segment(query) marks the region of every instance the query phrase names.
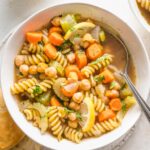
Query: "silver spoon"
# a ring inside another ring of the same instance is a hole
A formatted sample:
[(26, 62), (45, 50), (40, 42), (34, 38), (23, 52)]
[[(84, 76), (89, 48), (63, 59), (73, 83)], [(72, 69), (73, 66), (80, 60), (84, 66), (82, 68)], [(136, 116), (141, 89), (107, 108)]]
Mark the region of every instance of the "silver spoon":
[(150, 108), (146, 102), (144, 100), (139, 93), (130, 79), (128, 75), (128, 72), (127, 72), (129, 64), (129, 52), (126, 46), (122, 40), (117, 36), (115, 36), (117, 40), (121, 43), (125, 50), (126, 54), (126, 64), (124, 70), (125, 71), (119, 71), (119, 74), (124, 77), (125, 80), (128, 85), (132, 91), (138, 103), (146, 116), (149, 121), (150, 121)]

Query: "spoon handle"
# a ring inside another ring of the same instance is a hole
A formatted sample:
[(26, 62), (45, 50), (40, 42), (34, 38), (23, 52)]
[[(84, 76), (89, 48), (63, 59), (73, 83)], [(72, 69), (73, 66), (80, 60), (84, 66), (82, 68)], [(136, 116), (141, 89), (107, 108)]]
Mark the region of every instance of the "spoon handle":
[(136, 89), (135, 87), (131, 81), (129, 77), (126, 73), (121, 73), (121, 74), (125, 79), (127, 83), (132, 91), (138, 103), (141, 107), (141, 108), (149, 121), (150, 123), (150, 107), (148, 105), (144, 100)]

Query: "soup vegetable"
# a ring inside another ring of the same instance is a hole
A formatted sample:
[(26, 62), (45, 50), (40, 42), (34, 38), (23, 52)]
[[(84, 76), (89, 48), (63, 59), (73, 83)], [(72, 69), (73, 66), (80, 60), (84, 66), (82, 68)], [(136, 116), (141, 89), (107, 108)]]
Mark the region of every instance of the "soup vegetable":
[[(23, 113), (28, 121), (32, 122), (34, 126), (38, 127), (42, 133), (49, 132), (59, 140), (65, 138), (74, 142), (79, 143), (82, 139), (92, 137), (98, 137), (116, 128), (120, 125), (125, 114), (130, 107), (135, 104), (135, 98), (123, 79), (118, 73), (117, 64), (119, 64), (118, 68), (120, 67), (124, 59), (119, 50), (124, 49), (121, 45), (113, 36), (108, 33), (93, 20), (85, 18), (77, 14), (67, 14), (54, 17), (47, 26), (38, 31), (31, 32), (27, 32), (25, 41), (19, 53), (15, 59), (15, 78), (16, 82), (11, 88), (12, 95), (18, 95), (20, 109)], [(128, 72), (134, 75), (133, 66)]]

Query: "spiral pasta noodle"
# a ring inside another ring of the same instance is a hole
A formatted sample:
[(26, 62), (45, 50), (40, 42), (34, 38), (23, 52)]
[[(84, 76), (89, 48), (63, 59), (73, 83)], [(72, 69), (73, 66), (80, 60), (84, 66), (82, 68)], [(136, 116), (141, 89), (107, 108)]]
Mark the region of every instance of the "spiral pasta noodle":
[(48, 37), (48, 31), (45, 27), (42, 31), (43, 35), (42, 38), (42, 42), (43, 40), (44, 44), (47, 44), (49, 40)]
[[(35, 91), (37, 86), (40, 88), (41, 92), (45, 92), (49, 89), (50, 89), (53, 84), (54, 84), (55, 80), (56, 79), (48, 79), (50, 80), (46, 79), (48, 80), (43, 80), (43, 81), (31, 87), (26, 91), (31, 94), (32, 98), (33, 97), (35, 96), (34, 91)], [(38, 94), (42, 94), (40, 93), (36, 93), (36, 97)]]
[(25, 64), (30, 65), (34, 65), (38, 64), (42, 62), (49, 62), (49, 58), (45, 55), (44, 54), (40, 55), (41, 54), (37, 54), (33, 55), (24, 55), (25, 60)]
[(24, 42), (22, 47), (21, 50), (21, 54), (24, 55), (28, 55), (29, 53), (28, 49), (29, 51), (29, 44), (25, 42)]
[(36, 79), (35, 78), (31, 78), (31, 79), (24, 80), (14, 84), (15, 85), (11, 86), (11, 90), (12, 94), (18, 94), (28, 90), (28, 88), (29, 88), (37, 84), (38, 83)]
[(48, 117), (49, 119), (48, 120), (50, 129), (51, 129), (53, 135), (57, 137), (58, 140), (62, 140), (61, 139), (63, 131), (63, 128), (62, 123), (59, 116), (58, 112), (58, 108), (56, 106), (52, 106), (50, 109), (50, 111), (48, 113)]
[(40, 113), (36, 110), (31, 108), (27, 108), (23, 110), (23, 112), (25, 116), (28, 121), (33, 121), (34, 126), (38, 126), (40, 121)]
[(59, 52), (57, 52), (57, 54), (56, 61), (60, 63), (63, 67), (66, 67), (68, 63), (67, 60), (63, 54)]
[(139, 5), (146, 10), (150, 11), (150, 1), (148, 0), (138, 0), (136, 1), (141, 4)]
[(72, 128), (68, 126), (66, 126), (64, 130), (64, 134), (66, 138), (74, 142), (79, 143), (80, 143), (81, 140), (83, 136), (83, 133), (81, 131), (77, 131), (77, 130)]
[(104, 67), (108, 66), (112, 61), (112, 56), (108, 54), (104, 54), (103, 56), (99, 58), (95, 61), (91, 63), (90, 63), (81, 70), (82, 73), (87, 77), (88, 77), (93, 74), (98, 70), (99, 70)]
[(34, 54), (35, 53), (42, 53), (44, 50), (44, 46), (42, 44), (38, 44), (37, 42), (37, 44), (31, 43), (29, 45), (29, 49), (28, 50), (29, 52)]
[(104, 101), (103, 103), (101, 99), (89, 92), (85, 92), (85, 97), (90, 97), (93, 101), (95, 109), (96, 112), (100, 112), (104, 110), (105, 109), (105, 105)]
[(118, 127), (120, 124), (116, 119), (111, 119), (104, 121), (105, 122), (97, 123), (95, 124), (90, 131), (83, 133), (86, 138), (88, 137), (99, 136), (106, 132), (110, 131)]

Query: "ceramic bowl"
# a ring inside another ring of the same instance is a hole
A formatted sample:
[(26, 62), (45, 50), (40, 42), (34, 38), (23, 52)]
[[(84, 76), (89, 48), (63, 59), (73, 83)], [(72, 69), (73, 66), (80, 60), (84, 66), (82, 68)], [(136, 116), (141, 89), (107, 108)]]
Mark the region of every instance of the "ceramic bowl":
[(14, 59), (18, 52), (25, 38), (25, 33), (29, 31), (33, 31), (39, 28), (47, 23), (53, 17), (59, 15), (63, 13), (80, 13), (85, 17), (89, 17), (96, 20), (100, 21), (105, 24), (111, 26), (113, 30), (117, 31), (120, 36), (127, 46), (130, 52), (134, 62), (136, 69), (137, 78), (136, 87), (145, 100), (147, 98), (150, 87), (150, 68), (148, 56), (145, 49), (143, 44), (138, 36), (134, 30), (130, 27), (122, 20), (118, 18), (118, 17), (102, 8), (87, 4), (79, 3), (66, 3), (68, 4), (63, 4), (50, 7), (40, 11), (33, 15), (23, 22), (11, 36), (6, 44), (4, 51), (2, 66), (1, 79), (3, 93), (6, 104), (10, 113), (12, 117), (16, 123), (22, 130), (25, 134), (35, 141), (44, 146), (49, 148), (65, 150), (70, 149), (74, 150), (76, 149), (80, 150), (94, 149), (99, 148), (106, 147), (115, 141), (119, 139), (129, 131), (129, 130), (136, 122), (139, 118), (141, 113), (140, 109), (137, 105), (130, 109), (126, 115), (120, 127), (113, 131), (102, 136), (98, 138), (92, 138), (84, 140), (79, 144), (74, 143), (65, 139), (59, 142), (57, 141), (58, 140), (49, 134), (51, 133), (41, 134), (39, 129), (35, 127), (29, 122), (28, 122), (24, 116), (19, 110), (16, 98), (11, 94), (10, 89), (10, 85), (14, 85), (14, 74), (15, 76), (14, 67)]

